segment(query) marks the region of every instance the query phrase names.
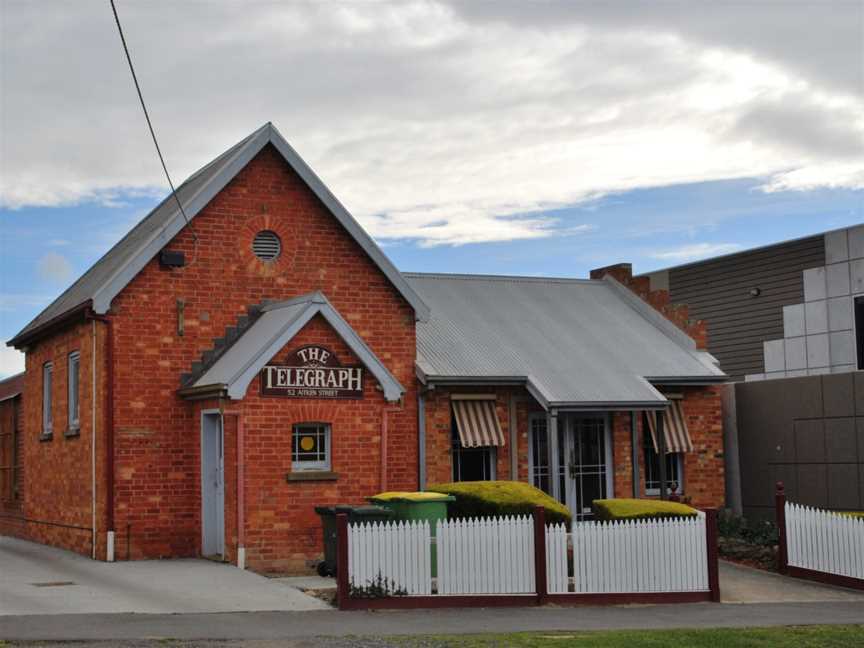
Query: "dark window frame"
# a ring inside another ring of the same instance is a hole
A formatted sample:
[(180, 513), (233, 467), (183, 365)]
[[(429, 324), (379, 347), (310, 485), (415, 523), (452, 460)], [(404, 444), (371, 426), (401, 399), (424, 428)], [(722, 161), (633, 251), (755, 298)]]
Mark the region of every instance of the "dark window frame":
[[(451, 411), (451, 474), (454, 482), (465, 481), (490, 481), (496, 479), (497, 465), (497, 448), (493, 446), (480, 446), (473, 448), (467, 448), (462, 446), (455, 417)], [(482, 462), (480, 479), (464, 479), (465, 459), (476, 459), (479, 455)]]

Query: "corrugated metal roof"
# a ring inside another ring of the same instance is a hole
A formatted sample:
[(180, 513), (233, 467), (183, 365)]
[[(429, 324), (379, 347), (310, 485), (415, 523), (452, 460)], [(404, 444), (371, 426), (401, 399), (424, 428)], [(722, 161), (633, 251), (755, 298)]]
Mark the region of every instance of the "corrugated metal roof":
[[(398, 271), (375, 243), (272, 124), (267, 123), (194, 174), (176, 190), (189, 218), (193, 219), (232, 178), (267, 144), (272, 144), (388, 278), (393, 285), (413, 307), (419, 320), (428, 317), (428, 308), (410, 287)], [(18, 333), (10, 345), (54, 319), (90, 301), (96, 313), (107, 313), (113, 299), (134, 277), (185, 225), (175, 199), (169, 195), (69, 288)]]
[(0, 380), (0, 401), (4, 401), (15, 397), (23, 393), (25, 378), (25, 372), (22, 372)]
[(667, 401), (650, 382), (720, 382), (726, 378), (707, 353), (697, 350), (692, 340), (643, 301), (612, 280), (583, 280), (409, 273), (404, 276), (431, 308), (430, 320), (417, 326), (417, 361), (419, 373), (428, 381), (523, 381), (546, 407), (582, 407), (618, 405), (662, 406)]
[(269, 304), (263, 307), (261, 315), (219, 358), (191, 387), (180, 390), (181, 394), (199, 395), (204, 389), (213, 388), (225, 392), (231, 399), (242, 399), (252, 380), (271, 359), (316, 315), (322, 315), (357, 357), (379, 382), (388, 401), (397, 401), (405, 391), (403, 387), (320, 291), (287, 301)]

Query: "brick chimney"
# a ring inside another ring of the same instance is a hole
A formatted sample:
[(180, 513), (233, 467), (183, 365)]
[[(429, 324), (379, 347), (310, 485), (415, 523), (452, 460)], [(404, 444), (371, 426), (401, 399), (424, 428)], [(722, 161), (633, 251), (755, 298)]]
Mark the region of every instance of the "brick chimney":
[(691, 320), (689, 314), (689, 307), (684, 304), (672, 304), (668, 290), (651, 290), (649, 277), (633, 277), (631, 263), (620, 263), (589, 271), (591, 279), (602, 279), (606, 276), (610, 276), (631, 291), (677, 326), (695, 341), (697, 348), (705, 350), (707, 346), (707, 328), (703, 320)]

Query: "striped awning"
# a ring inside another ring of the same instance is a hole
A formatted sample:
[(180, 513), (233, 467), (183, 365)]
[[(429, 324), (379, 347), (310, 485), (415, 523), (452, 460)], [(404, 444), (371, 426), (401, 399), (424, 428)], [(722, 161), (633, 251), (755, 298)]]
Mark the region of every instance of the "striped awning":
[(462, 446), (470, 448), (484, 446), (505, 446), (505, 439), (496, 414), (494, 398), (474, 398), (467, 397), (458, 399), (454, 398), (451, 402), (460, 440)]
[[(670, 408), (663, 413), (659, 413), (664, 416), (663, 427), (666, 453), (677, 453), (692, 452), (693, 448), (692, 442), (683, 413), (680, 400), (671, 400)], [(658, 443), (656, 431), (656, 421), (654, 412), (647, 412), (647, 419), (655, 451), (659, 453)]]

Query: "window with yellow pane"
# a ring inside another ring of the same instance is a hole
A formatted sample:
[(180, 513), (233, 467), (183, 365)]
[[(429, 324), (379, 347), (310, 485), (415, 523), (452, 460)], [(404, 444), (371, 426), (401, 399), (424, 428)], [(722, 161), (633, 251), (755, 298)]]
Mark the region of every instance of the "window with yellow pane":
[(330, 425), (325, 423), (302, 423), (293, 425), (292, 440), (292, 471), (329, 471), (331, 467), (331, 460)]

